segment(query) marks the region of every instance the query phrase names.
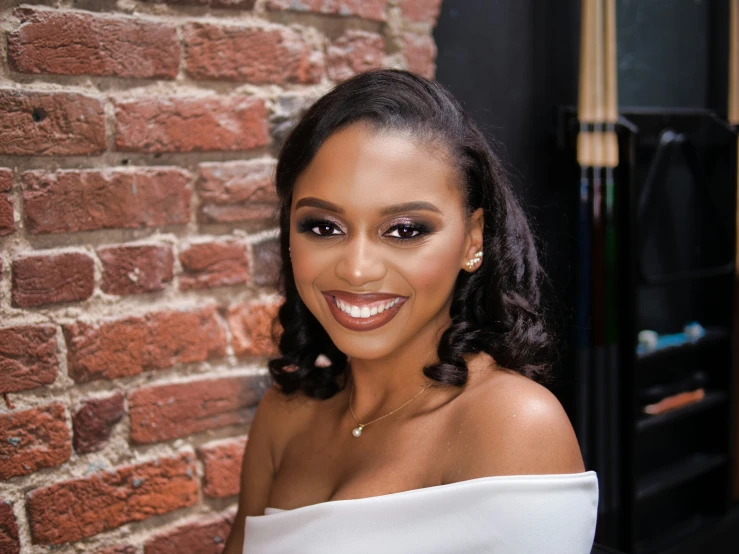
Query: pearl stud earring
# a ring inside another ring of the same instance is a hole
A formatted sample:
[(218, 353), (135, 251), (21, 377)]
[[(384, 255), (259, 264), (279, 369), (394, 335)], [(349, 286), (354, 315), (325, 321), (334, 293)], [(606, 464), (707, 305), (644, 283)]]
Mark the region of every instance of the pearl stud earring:
[(470, 269), (471, 269), (478, 263), (482, 261), (483, 251), (479, 251), (475, 253), (474, 257), (465, 263), (466, 266)]

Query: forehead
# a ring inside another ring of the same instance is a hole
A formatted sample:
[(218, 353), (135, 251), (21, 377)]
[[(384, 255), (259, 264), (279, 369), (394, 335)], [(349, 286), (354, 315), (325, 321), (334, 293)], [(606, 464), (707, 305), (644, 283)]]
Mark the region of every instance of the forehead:
[(427, 143), (403, 131), (389, 130), (376, 130), (365, 124), (355, 124), (333, 134), (324, 142), (311, 162), (297, 179), (293, 193), (293, 202), (304, 196), (314, 196), (331, 201), (349, 209), (363, 209), (372, 210), (393, 204), (423, 200), (432, 202), (443, 211), (462, 208), (462, 200), (455, 170), (449, 164), (446, 148), (436, 143)]

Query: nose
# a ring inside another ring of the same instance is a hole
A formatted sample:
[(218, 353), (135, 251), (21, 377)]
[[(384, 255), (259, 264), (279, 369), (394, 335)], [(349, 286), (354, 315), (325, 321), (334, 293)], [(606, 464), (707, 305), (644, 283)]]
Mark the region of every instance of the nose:
[(335, 271), (337, 276), (353, 286), (357, 287), (369, 282), (380, 280), (386, 275), (386, 267), (382, 259), (378, 247), (369, 240), (361, 238), (352, 241), (348, 241), (336, 265)]

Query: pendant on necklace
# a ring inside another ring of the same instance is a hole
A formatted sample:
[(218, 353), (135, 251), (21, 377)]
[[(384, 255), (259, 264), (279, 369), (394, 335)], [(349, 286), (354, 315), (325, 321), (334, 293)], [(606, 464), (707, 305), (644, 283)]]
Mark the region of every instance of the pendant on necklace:
[(364, 426), (360, 424), (360, 425), (352, 430), (352, 433), (354, 437), (360, 437), (362, 432), (363, 427)]

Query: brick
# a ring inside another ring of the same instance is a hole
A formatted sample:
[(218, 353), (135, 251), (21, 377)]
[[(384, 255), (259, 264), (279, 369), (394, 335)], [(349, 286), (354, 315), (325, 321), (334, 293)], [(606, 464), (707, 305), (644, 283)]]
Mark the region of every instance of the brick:
[(113, 379), (171, 367), (176, 364), (197, 362), (226, 356), (226, 337), (225, 330), (216, 315), (216, 307), (210, 306), (199, 310), (162, 312), (148, 314), (142, 317), (133, 317), (91, 324), (80, 322), (64, 325), (63, 330), (67, 345), (68, 371), (72, 379), (79, 383), (88, 382), (99, 379)]
[(241, 242), (231, 241), (216, 241), (193, 244), (180, 252), (179, 257), (183, 270), (179, 280), (180, 290), (202, 289), (219, 286), (226, 286), (246, 283), (249, 277), (249, 265), (246, 244)]
[(26, 502), (31, 533), (35, 544), (59, 544), (93, 536), (131, 522), (141, 521), (150, 517), (197, 504), (199, 489), (193, 457), (189, 453), (173, 458), (160, 458), (151, 462), (120, 467), (110, 471), (102, 472), (84, 478), (71, 480), (36, 489), (27, 494)]
[(402, 16), (409, 21), (429, 24), (434, 26), (439, 16), (442, 0), (400, 0), (399, 4)]
[(290, 131), (291, 131), (299, 119), (308, 108), (314, 99), (309, 96), (298, 94), (283, 94), (276, 99), (270, 118), (271, 134), (275, 147), (281, 148)]
[(216, 8), (229, 8), (234, 9), (249, 10), (253, 8), (256, 0), (143, 0), (146, 2), (160, 4), (164, 3), (174, 5), (187, 5), (208, 6)]
[(287, 10), (301, 12), (314, 12), (344, 16), (354, 16), (379, 21), (386, 21), (386, 11), (388, 0), (269, 0), (267, 4), (267, 10)]
[(192, 78), (200, 80), (217, 80), (242, 81), (257, 84), (285, 84), (289, 83), (310, 84), (320, 82), (324, 70), (322, 56), (316, 51), (297, 33), (288, 27), (266, 28), (205, 23), (191, 23), (184, 26), (183, 33), (186, 51), (185, 58), (188, 73)]
[(202, 517), (151, 538), (144, 544), (144, 554), (218, 554), (222, 552), (225, 541), (229, 534), (234, 518), (232, 514), (214, 516), (204, 519)]
[(13, 177), (12, 170), (5, 168), (0, 168), (0, 192), (7, 192), (11, 190), (13, 185)]
[(279, 239), (273, 238), (256, 243), (252, 245), (254, 263), (252, 281), (259, 286), (270, 286), (277, 285), (279, 281), (282, 261), (281, 259)]
[(191, 190), (189, 184), (190, 174), (181, 168), (143, 168), (95, 170), (27, 171), (22, 176), (26, 228), (33, 234), (78, 232), (112, 228), (129, 228), (152, 227), (188, 223), (190, 216)]
[(409, 33), (404, 33), (401, 38), (401, 49), (407, 63), (407, 69), (428, 78), (433, 78), (435, 71), (435, 61), (437, 53), (437, 49), (432, 36), (417, 35)]
[(80, 301), (87, 299), (92, 295), (94, 286), (94, 263), (91, 257), (85, 254), (73, 252), (53, 255), (31, 256), (14, 260), (12, 264), (12, 305), (16, 307), (34, 307), (57, 303)]
[(204, 223), (228, 223), (238, 221), (267, 220), (276, 221), (278, 214), (278, 200), (274, 183), (275, 160), (255, 160), (220, 163), (204, 163), (199, 165), (199, 178), (197, 182), (197, 190), (200, 197), (199, 220)]
[(57, 377), (59, 369), (59, 362), (57, 353), (56, 328), (51, 325), (40, 325), (38, 326), (22, 326), (0, 329), (0, 393), (16, 392), (35, 388), (53, 383)]
[(14, 514), (12, 505), (4, 500), (0, 499), (0, 553), (5, 554), (19, 554), (21, 549), (17, 522)]
[(198, 454), (203, 464), (204, 473), (203, 482), (203, 493), (209, 497), (222, 498), (238, 494), (240, 489), (240, 474), (246, 441), (246, 437), (237, 439), (230, 439), (204, 445), (198, 449)]
[(251, 422), (256, 405), (266, 389), (266, 378), (261, 375), (244, 376), (194, 381), (174, 384), (141, 388), (129, 393), (128, 400), (130, 423), (130, 438), (133, 443), (150, 443), (168, 440), (231, 425), (245, 426)]
[(140, 246), (118, 246), (98, 249), (97, 253), (103, 265), (103, 271), (101, 288), (105, 293), (119, 295), (137, 294), (162, 290), (173, 278), (174, 255), (170, 246), (158, 245), (142, 245)]
[(14, 232), (15, 230), (14, 211), (12, 199), (6, 194), (0, 192), (0, 236), (8, 235)]
[(379, 34), (358, 30), (349, 30), (331, 44), (327, 50), (327, 62), (329, 78), (336, 81), (344, 80), (358, 73), (382, 66), (385, 49), (384, 38)]
[(100, 100), (85, 95), (73, 93), (50, 93), (11, 89), (0, 89), (0, 154), (11, 155), (22, 155), (53, 156), (98, 154), (106, 149), (105, 127), (103, 106)]
[(265, 105), (262, 99), (246, 96), (138, 98), (115, 101), (116, 134), (115, 139), (116, 150), (150, 152), (239, 151), (266, 146), (268, 142)]
[(257, 301), (249, 301), (229, 307), (227, 315), (227, 319), (233, 338), (232, 342), (234, 353), (238, 356), (263, 356), (277, 354), (277, 348), (271, 337), (272, 323), (276, 316), (280, 304), (274, 303), (265, 303)]
[(58, 11), (22, 8), (15, 11), (21, 21), (20, 27), (8, 35), (8, 57), (11, 68), (21, 73), (76, 75), (114, 76), (134, 78), (176, 78), (179, 69), (180, 49), (175, 27), (169, 24), (157, 23), (133, 17), (101, 15), (78, 11)]
[(118, 393), (104, 398), (87, 400), (83, 402), (81, 408), (74, 414), (72, 419), (74, 432), (73, 443), (74, 449), (79, 453), (86, 453), (96, 451), (105, 447), (113, 428), (122, 418), (124, 414), (124, 397), (122, 393)]
[(0, 414), (0, 437), (4, 437), (0, 444), (0, 481), (16, 476), (31, 474), (41, 469), (59, 466), (71, 457), (71, 435), (66, 422), (65, 412), (63, 404), (57, 403), (24, 411)]

